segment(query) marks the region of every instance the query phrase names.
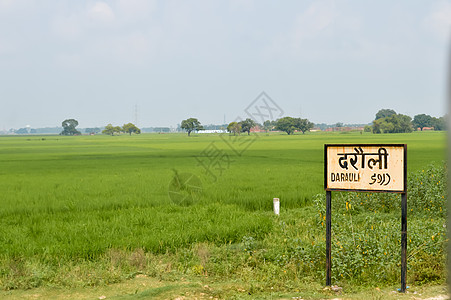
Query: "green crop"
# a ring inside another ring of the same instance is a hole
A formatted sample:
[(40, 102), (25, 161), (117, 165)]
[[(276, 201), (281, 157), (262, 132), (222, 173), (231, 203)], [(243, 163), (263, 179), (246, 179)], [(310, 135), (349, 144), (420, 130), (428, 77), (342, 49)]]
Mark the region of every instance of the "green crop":
[[(210, 276), (216, 278), (231, 278), (252, 282), (252, 288), (257, 291), (271, 288), (293, 290), (299, 282), (323, 282), (324, 277), (323, 144), (328, 143), (407, 143), (409, 179), (409, 280), (421, 282), (443, 280), (445, 229), (443, 225), (445, 216), (446, 186), (442, 161), (445, 157), (445, 134), (436, 132), (409, 134), (372, 135), (356, 133), (309, 134), (288, 136), (284, 134), (259, 135), (244, 151), (238, 152), (217, 135), (147, 134), (136, 136), (0, 136), (0, 287), (4, 289), (27, 288), (42, 286), (81, 286), (106, 284), (123, 280), (140, 272), (153, 276), (174, 279), (183, 276)], [(391, 194), (334, 193), (334, 243), (333, 262), (334, 279), (365, 284), (375, 282), (396, 283), (399, 259), (399, 196)], [(207, 158), (205, 149), (214, 149), (228, 159), (221, 170), (206, 170), (198, 161)], [(179, 202), (170, 197), (170, 189), (190, 195), (189, 201)], [(281, 216), (275, 217), (272, 212), (272, 200), (275, 196), (281, 200)], [(256, 137), (240, 136), (243, 143)], [(184, 178), (197, 178), (187, 184)]]

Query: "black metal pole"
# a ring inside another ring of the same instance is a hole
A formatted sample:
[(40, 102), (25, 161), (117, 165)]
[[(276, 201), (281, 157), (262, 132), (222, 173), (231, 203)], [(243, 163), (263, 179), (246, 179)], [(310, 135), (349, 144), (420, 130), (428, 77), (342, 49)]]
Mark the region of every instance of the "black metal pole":
[(331, 286), (331, 232), (331, 191), (326, 191), (326, 286)]
[(402, 209), (401, 232), (401, 291), (403, 294), (406, 290), (406, 285), (407, 263), (407, 193), (402, 193), (401, 195), (402, 199), (401, 203)]

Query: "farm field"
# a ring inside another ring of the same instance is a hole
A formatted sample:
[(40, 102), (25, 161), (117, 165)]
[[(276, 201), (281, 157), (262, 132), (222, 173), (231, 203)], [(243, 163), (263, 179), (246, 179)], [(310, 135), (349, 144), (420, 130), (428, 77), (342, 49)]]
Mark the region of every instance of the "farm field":
[[(202, 292), (217, 298), (268, 297), (272, 292), (291, 293), (313, 286), (320, 289), (324, 282), (323, 167), (323, 144), (328, 143), (406, 143), (408, 148), (409, 193), (409, 284), (444, 283), (445, 203), (446, 181), (444, 167), (446, 134), (442, 132), (416, 132), (409, 134), (372, 135), (366, 134), (314, 133), (289, 136), (277, 133), (235, 137), (212, 135), (152, 134), (112, 136), (0, 136), (0, 217), (0, 286), (7, 296), (25, 289), (49, 287), (63, 289), (103, 286), (142, 276), (169, 282), (195, 281), (206, 282), (232, 282), (234, 292), (223, 289)], [(337, 193), (334, 221), (334, 282), (353, 292), (372, 286), (396, 286), (399, 278), (399, 195), (377, 194)], [(272, 200), (275, 196), (281, 199), (281, 216), (276, 218), (272, 212)], [(179, 185), (188, 178), (194, 178), (193, 185)]]

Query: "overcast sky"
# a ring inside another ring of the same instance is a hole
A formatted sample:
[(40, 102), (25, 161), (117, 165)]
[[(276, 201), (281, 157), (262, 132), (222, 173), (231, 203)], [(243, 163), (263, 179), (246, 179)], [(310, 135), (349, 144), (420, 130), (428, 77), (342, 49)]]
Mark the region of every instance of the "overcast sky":
[(446, 113), (446, 79), (451, 17), (451, 1), (380, 1), (341, 0), (299, 1), (233, 0), (227, 1), (197, 0), (159, 1), (133, 0), (89, 1), (57, 0), (0, 0), (0, 130), (10, 128), (59, 126), (65, 118), (76, 118), (82, 127), (104, 126), (109, 123), (117, 125), (136, 121), (135, 108), (137, 108), (138, 126), (174, 126), (189, 117), (196, 117), (204, 124), (230, 122), (243, 113), (247, 106), (264, 90), (288, 116), (307, 118), (316, 123), (370, 123), (379, 109), (389, 108), (412, 117), (420, 112), (440, 117)]

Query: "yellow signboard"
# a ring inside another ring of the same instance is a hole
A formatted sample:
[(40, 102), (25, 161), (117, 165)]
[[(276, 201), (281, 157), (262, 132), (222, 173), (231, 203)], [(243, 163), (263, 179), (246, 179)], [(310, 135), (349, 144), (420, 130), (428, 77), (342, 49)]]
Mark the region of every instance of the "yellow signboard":
[(405, 193), (406, 191), (406, 145), (402, 144), (336, 144), (332, 145), (325, 145), (325, 188), (327, 191), (338, 190), (346, 190)]

